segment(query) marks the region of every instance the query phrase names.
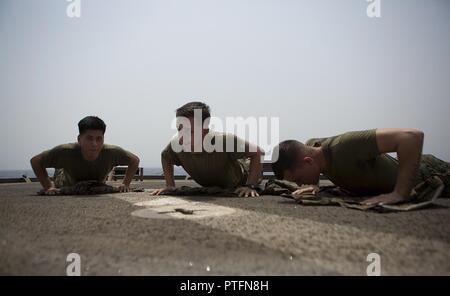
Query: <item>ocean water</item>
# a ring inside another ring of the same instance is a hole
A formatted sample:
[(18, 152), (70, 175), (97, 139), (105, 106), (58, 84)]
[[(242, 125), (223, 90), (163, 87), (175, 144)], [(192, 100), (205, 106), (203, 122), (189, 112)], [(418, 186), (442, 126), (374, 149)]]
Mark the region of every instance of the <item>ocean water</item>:
[[(15, 170), (0, 170), (0, 178), (21, 178), (24, 174), (28, 177), (35, 177), (35, 176), (34, 172), (30, 169), (19, 169)], [(162, 168), (151, 167), (145, 168), (144, 166), (144, 175), (162, 175)], [(174, 174), (177, 175), (186, 175), (186, 173), (183, 169), (179, 167), (175, 167), (174, 170)], [(49, 176), (53, 176), (54, 170), (55, 169), (47, 169)]]
[[(22, 170), (0, 170), (0, 178), (20, 178), (24, 175), (28, 176), (29, 177), (35, 177), (35, 176), (34, 172), (30, 169), (24, 169)], [(47, 169), (48, 174), (51, 176), (53, 175), (54, 171), (54, 169)]]

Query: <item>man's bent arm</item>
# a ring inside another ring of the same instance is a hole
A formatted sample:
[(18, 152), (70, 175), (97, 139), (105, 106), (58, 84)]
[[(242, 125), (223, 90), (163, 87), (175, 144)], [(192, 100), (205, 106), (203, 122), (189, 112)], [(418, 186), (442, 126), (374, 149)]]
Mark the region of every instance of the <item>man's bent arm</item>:
[(413, 129), (376, 129), (376, 136), (379, 153), (383, 153), (396, 152), (398, 157), (399, 165), (397, 181), (394, 191), (402, 197), (407, 199), (415, 185), (416, 178), (419, 170), (424, 138), (424, 133), (421, 131)]
[(163, 156), (161, 156), (161, 161), (164, 175), (166, 183), (166, 187), (170, 188), (171, 187), (175, 187), (174, 174), (174, 162), (169, 159)]
[(40, 154), (35, 156), (30, 160), (30, 162), (33, 170), (37, 178), (41, 184), (45, 191), (55, 186), (54, 185), (53, 183), (50, 179), (46, 170), (42, 164), (42, 158)]
[(136, 155), (132, 154), (130, 158), (123, 182), (124, 185), (128, 187), (129, 187), (131, 182), (139, 167), (140, 160), (139, 159)]
[[(247, 148), (246, 156), (250, 158), (249, 176), (248, 176), (246, 184), (249, 185), (257, 185), (259, 180), (261, 177), (263, 167), (262, 166), (261, 157), (263, 153), (259, 147), (255, 147), (250, 145), (252, 144), (247, 144), (246, 150)], [(257, 150), (254, 152), (250, 152), (250, 147), (254, 148), (251, 150)]]

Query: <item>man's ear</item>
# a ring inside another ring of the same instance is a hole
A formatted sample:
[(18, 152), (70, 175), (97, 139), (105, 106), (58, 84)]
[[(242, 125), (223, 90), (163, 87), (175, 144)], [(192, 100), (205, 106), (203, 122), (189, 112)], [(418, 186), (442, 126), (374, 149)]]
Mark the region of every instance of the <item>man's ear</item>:
[(79, 144), (80, 142), (80, 136), (82, 135), (78, 135), (77, 140)]
[(308, 157), (304, 157), (303, 160), (304, 162), (308, 164), (312, 164), (314, 162), (313, 158), (306, 156)]

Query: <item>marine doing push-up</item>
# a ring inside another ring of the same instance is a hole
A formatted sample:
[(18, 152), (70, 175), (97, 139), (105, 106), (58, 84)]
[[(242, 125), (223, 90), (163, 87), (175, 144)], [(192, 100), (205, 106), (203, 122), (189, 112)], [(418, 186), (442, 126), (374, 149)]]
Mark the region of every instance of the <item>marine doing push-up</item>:
[[(294, 193), (301, 194), (306, 192), (317, 193), (320, 173), (324, 175), (339, 187), (359, 196), (368, 197), (363, 203), (370, 205), (377, 204), (393, 204), (407, 201), (414, 187), (425, 179), (432, 175), (438, 175), (446, 186), (441, 196), (450, 196), (450, 165), (445, 162), (430, 155), (422, 155), (424, 132), (413, 129), (375, 129), (371, 130), (349, 132), (326, 138), (310, 139), (304, 144), (295, 140), (282, 141), (275, 150), (277, 159), (272, 165), (276, 178), (294, 182), (300, 185), (312, 185), (303, 188)], [(397, 152), (398, 160), (386, 153)]]

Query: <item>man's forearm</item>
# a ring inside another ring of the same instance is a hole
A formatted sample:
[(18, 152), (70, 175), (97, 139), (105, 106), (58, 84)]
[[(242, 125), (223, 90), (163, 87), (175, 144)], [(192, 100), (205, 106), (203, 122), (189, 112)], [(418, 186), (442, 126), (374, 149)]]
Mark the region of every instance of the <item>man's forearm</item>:
[(397, 181), (395, 188), (395, 191), (401, 196), (405, 198), (409, 197), (410, 194), (415, 185), (420, 164), (421, 157), (422, 153), (423, 141), (423, 133), (414, 133), (407, 136), (405, 136), (404, 140), (399, 144), (397, 152), (398, 159), (399, 163), (399, 167)]
[(162, 162), (163, 172), (165, 179), (166, 183), (166, 187), (175, 187), (174, 174), (174, 166), (173, 162), (169, 160), (162, 157), (161, 162)]
[(34, 158), (30, 161), (33, 170), (37, 178), (41, 184), (44, 189), (44, 190), (48, 190), (49, 188), (53, 187), (53, 184), (49, 177), (47, 172), (40, 162), (39, 159)]
[(261, 176), (262, 171), (261, 154), (259, 153), (254, 153), (250, 158), (250, 162), (249, 175), (246, 184), (252, 185), (256, 185), (258, 182)]
[(125, 186), (129, 186), (135, 174), (139, 167), (139, 160), (132, 160), (128, 165), (123, 182), (123, 183)]

